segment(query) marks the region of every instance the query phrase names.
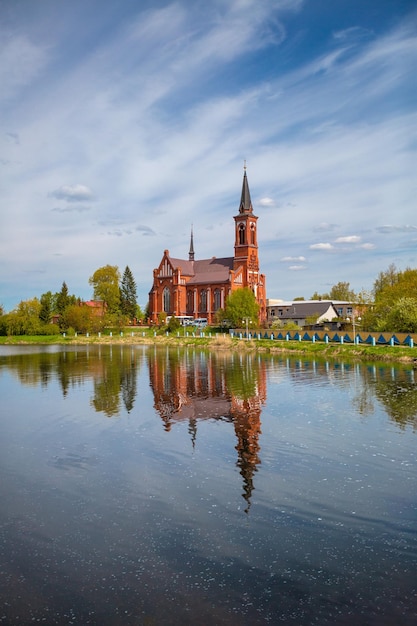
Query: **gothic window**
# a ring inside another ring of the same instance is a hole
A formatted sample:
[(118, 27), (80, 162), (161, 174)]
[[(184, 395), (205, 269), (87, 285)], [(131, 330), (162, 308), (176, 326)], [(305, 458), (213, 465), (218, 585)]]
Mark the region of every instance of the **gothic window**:
[(171, 295), (170, 291), (168, 287), (165, 287), (163, 291), (163, 309), (166, 313), (170, 313), (171, 309)]
[(220, 289), (215, 289), (214, 294), (214, 311), (216, 311), (221, 308), (221, 293)]
[(207, 310), (207, 290), (202, 290), (200, 294), (200, 309), (202, 312), (206, 312)]
[(187, 292), (187, 314), (191, 315), (192, 314), (194, 313), (194, 295), (193, 291), (189, 290)]
[(239, 227), (239, 243), (240, 245), (244, 245), (246, 243), (245, 240), (245, 228), (244, 224), (240, 224)]
[(254, 245), (256, 244), (256, 240), (255, 235), (256, 235), (255, 226), (253, 223), (251, 226), (251, 244)]

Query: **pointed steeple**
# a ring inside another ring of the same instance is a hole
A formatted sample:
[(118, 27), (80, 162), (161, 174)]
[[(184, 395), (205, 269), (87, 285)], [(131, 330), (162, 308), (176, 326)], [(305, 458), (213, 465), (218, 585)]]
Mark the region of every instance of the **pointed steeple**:
[(194, 255), (193, 236), (193, 227), (191, 227), (191, 235), (190, 242), (189, 257), (189, 261), (194, 261)]
[(246, 172), (246, 159), (244, 165), (244, 174), (242, 188), (241, 199), (239, 209), (240, 214), (248, 213), (252, 213), (253, 211), (249, 188)]

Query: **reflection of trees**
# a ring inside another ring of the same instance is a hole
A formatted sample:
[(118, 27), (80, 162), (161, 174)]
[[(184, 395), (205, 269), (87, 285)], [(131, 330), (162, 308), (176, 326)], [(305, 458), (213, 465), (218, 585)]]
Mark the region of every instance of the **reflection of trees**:
[(2, 362), (7, 364), (10, 370), (16, 374), (22, 384), (34, 386), (39, 384), (46, 386), (55, 378), (59, 383), (65, 397), (72, 388), (83, 384), (92, 377), (94, 386), (94, 396), (91, 402), (96, 411), (104, 412), (109, 417), (119, 414), (122, 402), (128, 412), (132, 410), (136, 398), (139, 361), (142, 357), (142, 352), (126, 346), (119, 346), (115, 348), (111, 346), (101, 346), (97, 348), (81, 348), (51, 352), (28, 352), (24, 351), (2, 358)]
[(415, 428), (417, 424), (417, 397), (416, 374), (413, 369), (399, 366), (395, 367), (378, 364), (352, 363), (333, 361), (328, 361), (278, 357), (273, 359), (280, 367), (284, 368), (294, 380), (307, 383), (313, 379), (316, 385), (322, 377), (324, 382), (344, 388), (354, 388), (355, 392), (352, 403), (356, 411), (364, 416), (369, 415), (374, 412), (375, 399), (381, 403), (390, 419), (403, 428), (409, 423)]
[(111, 348), (108, 357), (102, 360), (102, 367), (99, 375), (94, 378), (94, 396), (92, 403), (96, 411), (102, 411), (109, 417), (119, 414), (122, 401), (128, 413), (132, 410), (137, 391), (137, 352), (128, 348), (115, 349)]
[(403, 429), (409, 424), (416, 428), (417, 426), (417, 388), (414, 371), (405, 369), (387, 367), (385, 368), (378, 368), (378, 375), (375, 377), (375, 367), (372, 373), (367, 373), (373, 387), (375, 395), (391, 419)]
[(254, 488), (253, 477), (259, 463), (261, 425), (260, 418), (262, 405), (266, 398), (266, 366), (264, 360), (255, 355), (223, 354), (199, 352), (190, 352), (186, 350), (164, 350), (156, 349), (148, 351), (150, 382), (154, 395), (155, 407), (163, 421), (165, 430), (169, 431), (176, 422), (188, 421), (188, 430), (193, 446), (195, 445), (198, 421), (209, 419), (233, 422), (237, 441), (236, 449), (238, 453), (237, 465), (243, 480), (243, 496), (247, 503), (246, 511), (249, 510), (252, 492)]

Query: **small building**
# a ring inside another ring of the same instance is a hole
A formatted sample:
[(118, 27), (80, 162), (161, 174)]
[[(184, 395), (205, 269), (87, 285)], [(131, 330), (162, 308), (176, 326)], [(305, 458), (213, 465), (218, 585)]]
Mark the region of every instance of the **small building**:
[(217, 258), (216, 256), (200, 260), (195, 259), (194, 243), (192, 229), (188, 259), (175, 258), (170, 255), (169, 250), (165, 250), (158, 266), (153, 273), (153, 284), (149, 294), (149, 318), (151, 323), (158, 324), (158, 316), (164, 312), (167, 316), (200, 318), (207, 319), (208, 324), (214, 322), (216, 311), (225, 307), (226, 297), (236, 289), (247, 287), (252, 290), (259, 305), (259, 323), (266, 321), (266, 282), (265, 275), (260, 273), (257, 236), (257, 223), (258, 217), (254, 215), (245, 167), (238, 214), (234, 217), (235, 225), (235, 233), (234, 256)]
[(106, 313), (107, 305), (104, 301), (100, 300), (92, 300), (81, 303), (81, 304), (88, 307), (92, 313), (94, 317), (100, 318), (104, 317), (105, 313)]
[(271, 304), (268, 300), (267, 311), (267, 319), (269, 323), (279, 320), (284, 325), (289, 322), (294, 323), (299, 326), (302, 327), (310, 323), (311, 318), (316, 318), (314, 323), (318, 324), (331, 321), (342, 317), (339, 311), (344, 309), (337, 309), (334, 302), (325, 300), (293, 301), (288, 302), (276, 300)]

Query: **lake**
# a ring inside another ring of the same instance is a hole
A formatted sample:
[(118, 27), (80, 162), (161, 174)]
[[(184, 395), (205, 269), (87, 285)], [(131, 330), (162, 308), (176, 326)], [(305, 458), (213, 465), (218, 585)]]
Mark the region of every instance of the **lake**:
[(0, 624), (188, 625), (255, 625), (259, 624), (405, 626), (417, 624), (417, 432), (417, 372), (410, 367), (331, 362), (257, 354), (209, 352), (189, 348), (171, 349), (142, 346), (0, 347), (1, 446), (0, 521)]

